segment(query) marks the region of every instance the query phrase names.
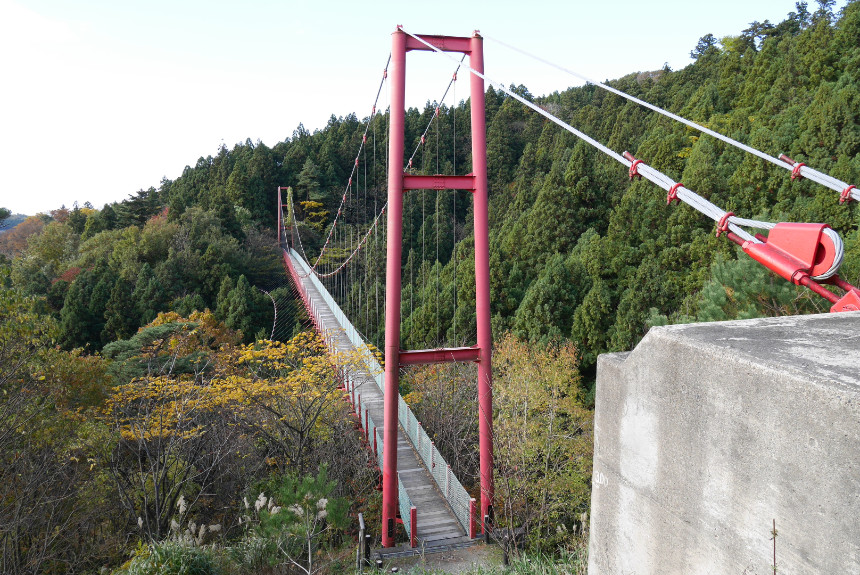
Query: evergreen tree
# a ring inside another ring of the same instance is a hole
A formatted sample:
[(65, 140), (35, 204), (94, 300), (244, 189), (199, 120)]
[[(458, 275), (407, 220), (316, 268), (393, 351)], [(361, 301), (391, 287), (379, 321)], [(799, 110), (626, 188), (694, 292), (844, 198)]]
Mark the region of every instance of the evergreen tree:
[(139, 317), (135, 306), (130, 306), (129, 302), (133, 301), (131, 285), (121, 278), (117, 278), (110, 293), (110, 298), (107, 302), (104, 315), (105, 325), (101, 337), (104, 344), (121, 339), (126, 339), (135, 333), (140, 324)]
[(159, 280), (153, 272), (148, 263), (144, 263), (141, 268), (136, 280), (134, 290), (131, 295), (131, 301), (138, 317), (140, 325), (145, 325), (151, 322), (162, 308), (164, 297), (164, 290)]

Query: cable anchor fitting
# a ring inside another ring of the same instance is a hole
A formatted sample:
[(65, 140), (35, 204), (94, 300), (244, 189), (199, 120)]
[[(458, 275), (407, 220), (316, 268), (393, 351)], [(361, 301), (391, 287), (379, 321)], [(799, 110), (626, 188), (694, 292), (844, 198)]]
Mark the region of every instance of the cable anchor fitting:
[(735, 215), (733, 212), (726, 212), (720, 219), (717, 224), (716, 237), (720, 237), (721, 234), (729, 231), (729, 218)]
[(852, 201), (852, 190), (857, 188), (853, 185), (849, 185), (841, 192), (840, 197), (839, 203), (841, 204)]
[(682, 183), (678, 182), (673, 185), (669, 190), (667, 196), (667, 205), (671, 205), (674, 200), (680, 203), (680, 199), (677, 195), (677, 190), (682, 187), (684, 187)]
[(800, 162), (794, 165), (792, 169), (791, 180), (800, 179), (804, 179), (801, 172), (801, 168), (805, 166), (805, 163)]
[(625, 150), (622, 155), (626, 159), (631, 162), (628, 173), (629, 179), (633, 180), (634, 177), (638, 176), (641, 181), (642, 176), (638, 171), (638, 166), (644, 162), (635, 158), (632, 154)]

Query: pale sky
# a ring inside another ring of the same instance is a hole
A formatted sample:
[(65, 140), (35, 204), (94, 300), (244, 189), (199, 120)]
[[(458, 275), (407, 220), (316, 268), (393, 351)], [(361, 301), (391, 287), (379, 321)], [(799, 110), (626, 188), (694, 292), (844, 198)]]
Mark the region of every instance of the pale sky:
[[(598, 80), (616, 78), (631, 72), (660, 69), (665, 63), (678, 70), (691, 62), (689, 52), (703, 34), (736, 35), (754, 20), (780, 22), (794, 7), (794, 0), (723, 0), (716, 2), (673, 0), (595, 2), (579, 0), (531, 2), (505, 0), (416, 2), (382, 0), (371, 2), (272, 0), (221, 1), (217, 0), (0, 0), (0, 206), (26, 215), (87, 201), (100, 208), (104, 203), (121, 200), (141, 188), (158, 187), (161, 177), (175, 179), (201, 156), (215, 155), (221, 144), (260, 140), (270, 147), (289, 137), (300, 122), (311, 131), (324, 127), (330, 115), (368, 117), (390, 47), (390, 34), (399, 23), (412, 33), (469, 36), (475, 29)], [(536, 96), (578, 85), (575, 79), (520, 56), (489, 40), (485, 41), (485, 67), (488, 77), (506, 84), (524, 84)], [(455, 66), (442, 55), (412, 52), (407, 60), (407, 105), (418, 106), (440, 98)], [(456, 98), (465, 98), (469, 84), (459, 81)]]

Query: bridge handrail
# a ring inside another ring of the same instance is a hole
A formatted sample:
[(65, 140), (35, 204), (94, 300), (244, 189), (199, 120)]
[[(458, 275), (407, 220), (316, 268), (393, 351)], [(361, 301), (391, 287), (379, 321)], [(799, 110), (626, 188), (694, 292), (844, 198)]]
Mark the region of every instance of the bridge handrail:
[(411, 508), (415, 506), (412, 501), (403, 485), (400, 472), (398, 472), (398, 501), (401, 518), (410, 540), (412, 539), (413, 529), (411, 522)]
[(401, 397), (398, 411), (401, 415), (401, 424), (406, 432), (407, 436), (421, 459), (432, 476), (442, 494), (448, 502), (462, 527), (469, 533), (470, 507), (471, 497), (451, 470), (450, 466), (442, 456), (408, 405)]
[(370, 373), (374, 378), (382, 391), (384, 391), (382, 376), (383, 372), (382, 368), (359, 333), (348, 319), (346, 315), (319, 279), (311, 270), (307, 262), (291, 247), (290, 253), (301, 268), (302, 275), (306, 275), (332, 311), (336, 320), (343, 330), (348, 339), (359, 352)]
[[(459, 522), (466, 532), (470, 534), (470, 505), (471, 497), (452, 471), (406, 402), (399, 396), (398, 401), (398, 419), (406, 434), (427, 469), (431, 474), (440, 491), (448, 502)], [(336, 320), (350, 341), (358, 351), (369, 372), (373, 377), (378, 387), (384, 392), (384, 371), (364, 340), (302, 257), (290, 247), (290, 253), (301, 268), (301, 274), (307, 276), (333, 312)], [(380, 432), (377, 436), (377, 456), (380, 468), (382, 467), (382, 440)], [(365, 421), (362, 407), (356, 407), (363, 427)], [(367, 431), (369, 436), (373, 429), (371, 424)], [(404, 492), (401, 484), (400, 493)]]

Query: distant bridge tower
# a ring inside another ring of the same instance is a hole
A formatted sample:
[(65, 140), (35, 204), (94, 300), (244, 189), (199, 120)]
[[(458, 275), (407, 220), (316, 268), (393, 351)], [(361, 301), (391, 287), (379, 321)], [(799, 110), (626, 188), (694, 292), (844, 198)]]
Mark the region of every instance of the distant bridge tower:
[[(388, 182), (388, 217), (385, 327), (385, 381), (383, 473), (382, 546), (393, 546), (398, 500), (397, 469), (397, 441), (399, 378), (400, 366), (474, 360), (478, 365), (478, 401), (482, 530), (487, 529), (483, 518), (493, 516), (492, 508), (494, 495), (493, 476), (492, 388), (491, 362), (492, 344), (490, 313), (488, 216), (488, 193), (484, 80), (477, 75), (470, 74), (472, 153), (472, 173), (464, 176), (416, 176), (404, 174), (405, 104), (405, 74), (406, 52), (414, 50), (432, 50), (421, 40), (444, 51), (468, 54), (470, 68), (483, 74), (483, 39), (477, 32), (471, 37), (411, 36), (398, 27), (392, 37), (391, 68), (390, 76), (391, 88)], [(402, 229), (403, 225), (403, 194), (413, 189), (467, 189), (474, 194), (474, 211), (477, 344), (471, 347), (413, 351), (400, 350)]]

